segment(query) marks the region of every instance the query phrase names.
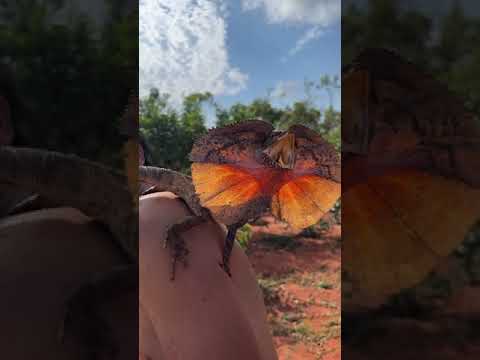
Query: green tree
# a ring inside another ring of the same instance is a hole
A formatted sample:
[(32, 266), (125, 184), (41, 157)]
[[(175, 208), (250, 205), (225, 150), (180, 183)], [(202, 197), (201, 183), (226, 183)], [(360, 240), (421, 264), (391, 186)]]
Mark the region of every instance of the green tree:
[(124, 110), (130, 92), (136, 89), (138, 81), (138, 9), (132, 10), (127, 1), (119, 1), (108, 9), (105, 21), (97, 26), (88, 15), (72, 17), (64, 24), (52, 21), (63, 7), (64, 1), (19, 0), (15, 1), (1, 1), (0, 6), (0, 42), (2, 46), (0, 65), (13, 69), (18, 98), (22, 105), (22, 115), (13, 119), (18, 138), (18, 144), (77, 154), (83, 157), (101, 161), (119, 167), (122, 161), (121, 148), (123, 141), (119, 131), (119, 120)]
[[(253, 118), (261, 118), (272, 123), (276, 129), (285, 129), (294, 124), (302, 124), (316, 130), (339, 149), (340, 145), (340, 113), (334, 109), (331, 103), (326, 109), (320, 109), (314, 105), (314, 97), (309, 98), (308, 93), (306, 101), (299, 101), (290, 106), (280, 108), (272, 105), (268, 98), (258, 98), (247, 104), (237, 103), (227, 108), (220, 106), (215, 100), (211, 93), (194, 93), (184, 97), (181, 106), (174, 108), (170, 106), (169, 96), (165, 94), (159, 94), (158, 90), (152, 89), (149, 95), (140, 101), (140, 129), (152, 153), (153, 165), (182, 171), (188, 174), (190, 165), (188, 155), (196, 139), (206, 133), (204, 105), (208, 105), (214, 108), (217, 117), (216, 126), (220, 127)], [(321, 77), (319, 82), (308, 82), (313, 96), (315, 91), (327, 91), (331, 100), (339, 88), (338, 77)]]
[(319, 125), (321, 118), (321, 111), (317, 109), (312, 106), (306, 101), (298, 101), (293, 104), (293, 107), (287, 107), (283, 112), (277, 124), (280, 129), (286, 129), (294, 124), (300, 124), (304, 125), (313, 129), (317, 129)]
[[(444, 83), (452, 90), (465, 98), (465, 105), (480, 120), (480, 50), (478, 46), (480, 42), (480, 21), (478, 17), (466, 16), (460, 1), (454, 1), (447, 13), (443, 15), (434, 23), (433, 14), (403, 9), (401, 0), (369, 0), (367, 6), (362, 7), (350, 5), (342, 11), (342, 62), (348, 65), (361, 50), (370, 47), (385, 47), (394, 49)], [(438, 300), (439, 289), (449, 293), (453, 283), (448, 278), (433, 272), (425, 282), (392, 298), (391, 304), (409, 303), (424, 306)], [(474, 258), (476, 249), (465, 242), (462, 246), (463, 258)], [(478, 226), (472, 230), (470, 238), (479, 238)], [(445, 285), (439, 287), (440, 279)], [(435, 3), (431, 2), (430, 6), (435, 7)]]
[(154, 165), (182, 171), (188, 173), (189, 169), (189, 164), (188, 155), (196, 138), (206, 132), (205, 121), (202, 106), (205, 102), (210, 102), (213, 96), (208, 93), (196, 93), (185, 97), (181, 109), (177, 110), (168, 105), (169, 96), (165, 94), (160, 95), (156, 89), (153, 89), (148, 96), (140, 101), (140, 130), (150, 148)]
[(247, 105), (239, 103), (232, 105), (230, 109), (224, 109), (217, 104), (216, 104), (217, 126), (223, 126), (243, 121), (247, 119), (257, 118), (261, 118), (274, 124), (278, 121), (280, 113), (278, 109), (275, 109), (267, 99), (255, 99), (251, 104)]
[[(334, 110), (333, 105), (334, 96), (338, 94), (340, 89), (340, 82), (338, 76), (322, 75), (318, 81), (305, 80), (304, 85), (305, 99), (301, 101), (297, 101), (290, 106), (286, 106), (282, 108), (274, 107), (268, 98), (263, 98), (257, 99), (248, 104), (242, 104), (238, 103), (231, 106), (230, 109), (225, 109), (216, 104), (217, 126), (222, 126), (253, 118), (261, 118), (272, 123), (276, 128), (285, 130), (290, 126), (294, 124), (301, 124), (316, 130), (320, 132), (332, 141), (336, 141), (336, 144), (339, 148), (340, 142), (339, 138), (340, 132), (340, 115), (338, 111)], [(329, 104), (324, 110), (315, 105), (322, 92), (328, 95)]]
[(445, 83), (454, 91), (466, 98), (466, 106), (476, 114), (480, 114), (480, 68), (479, 64), (480, 56), (478, 45), (480, 38), (480, 20), (476, 17), (466, 17), (460, 1), (454, 1), (448, 12), (440, 18), (437, 26), (432, 22), (433, 15), (416, 11), (402, 9), (400, 0), (369, 0), (367, 6), (361, 7), (351, 4), (342, 11), (342, 62), (346, 64), (352, 61), (359, 51), (368, 47), (382, 47), (393, 48), (416, 64), (420, 66)]

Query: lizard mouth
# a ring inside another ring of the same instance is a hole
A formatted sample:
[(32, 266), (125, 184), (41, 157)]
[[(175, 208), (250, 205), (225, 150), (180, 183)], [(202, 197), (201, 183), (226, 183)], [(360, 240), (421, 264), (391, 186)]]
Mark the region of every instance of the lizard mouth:
[(296, 154), (295, 139), (295, 135), (291, 133), (286, 133), (277, 139), (263, 151), (270, 159), (277, 163), (280, 167), (288, 169), (293, 169), (295, 162)]

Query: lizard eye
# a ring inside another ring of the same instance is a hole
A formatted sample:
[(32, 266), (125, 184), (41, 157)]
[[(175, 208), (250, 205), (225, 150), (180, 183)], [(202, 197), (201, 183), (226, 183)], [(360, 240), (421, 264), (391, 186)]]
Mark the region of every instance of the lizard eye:
[(269, 145), (266, 148), (263, 152), (272, 160), (277, 163), (280, 167), (290, 169), (294, 168), (295, 162), (295, 135), (290, 133), (286, 133), (275, 140)]

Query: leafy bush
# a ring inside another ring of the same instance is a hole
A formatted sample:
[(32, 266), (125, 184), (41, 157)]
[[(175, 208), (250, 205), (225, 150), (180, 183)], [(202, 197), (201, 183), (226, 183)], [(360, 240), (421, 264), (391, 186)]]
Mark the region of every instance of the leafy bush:
[(280, 108), (273, 106), (270, 100), (265, 98), (257, 99), (248, 104), (237, 103), (228, 108), (221, 107), (210, 93), (194, 93), (185, 97), (181, 106), (175, 108), (170, 105), (169, 94), (160, 94), (157, 89), (152, 89), (149, 95), (140, 101), (140, 118), (141, 132), (150, 148), (154, 165), (182, 171), (188, 174), (190, 165), (188, 155), (195, 140), (207, 131), (205, 114), (202, 107), (207, 104), (215, 109), (216, 117), (216, 126), (223, 126), (253, 118), (261, 118), (272, 123), (277, 129), (286, 129), (293, 124), (302, 124), (316, 130), (340, 150), (340, 113), (331, 106), (322, 110), (313, 105), (314, 101), (311, 94), (314, 90), (321, 91), (328, 89), (329, 94), (339, 88), (337, 77), (323, 76), (318, 84), (314, 82), (306, 82), (307, 100), (296, 102), (291, 106)]
[(250, 225), (246, 224), (240, 228), (237, 232), (236, 237), (236, 241), (238, 242), (242, 249), (246, 250), (248, 246), (251, 239), (252, 233), (252, 231)]
[[(138, 81), (138, 10), (125, 1), (109, 2), (104, 23), (96, 25), (96, 21), (87, 15), (71, 18), (66, 25), (53, 21), (65, 8), (65, 1), (18, 0), (0, 3), (0, 42), (2, 46), (2, 55), (0, 59), (0, 93), (12, 99), (14, 125), (16, 132), (16, 145), (41, 148), (74, 154), (120, 167), (122, 161), (121, 148), (124, 140), (119, 133), (119, 120), (125, 108), (129, 94), (136, 89)], [(11, 72), (11, 83), (5, 86), (3, 68), (6, 73)], [(9, 86), (15, 89), (16, 94), (6, 94)]]

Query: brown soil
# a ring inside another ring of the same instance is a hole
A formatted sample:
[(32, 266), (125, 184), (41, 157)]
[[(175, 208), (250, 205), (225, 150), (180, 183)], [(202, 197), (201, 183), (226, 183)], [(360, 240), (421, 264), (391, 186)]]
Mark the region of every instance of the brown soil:
[(287, 227), (270, 217), (265, 217), (262, 225), (252, 226), (252, 237), (247, 251), (265, 295), (269, 321), (274, 336), (274, 340), (280, 360), (319, 360), (340, 360), (340, 326), (341, 310), (340, 306), (341, 292), (341, 260), (340, 245), (341, 227), (330, 222), (330, 226), (323, 230), (318, 226), (305, 233), (294, 236)]
[[(341, 227), (330, 222), (330, 228), (322, 230), (318, 225), (313, 231), (299, 235), (292, 234), (287, 227), (277, 222), (272, 217), (265, 217), (260, 225), (252, 226), (252, 238), (246, 251), (256, 271), (265, 296), (269, 319), (279, 360), (314, 360), (340, 360), (342, 349), (340, 334), (341, 319), (341, 256), (340, 247)], [(477, 332), (480, 321), (480, 287), (476, 285), (457, 289), (443, 304), (440, 311), (433, 313), (430, 319), (388, 316), (378, 320), (362, 322), (364, 330), (370, 329), (352, 342), (348, 341), (343, 344), (343, 356), (348, 359), (369, 360), (383, 359), (398, 360), (437, 359), (441, 360), (480, 359), (480, 337)], [(451, 267), (446, 266), (447, 273), (453, 273)]]
[[(415, 312), (401, 313), (406, 307), (392, 307), (382, 314), (364, 313), (362, 318), (353, 322), (357, 331), (343, 342), (343, 357), (354, 360), (375, 360), (379, 359), (400, 360), (434, 359), (439, 360), (454, 360), (461, 359), (469, 360), (480, 359), (480, 336), (478, 330), (480, 322), (480, 287), (459, 283), (450, 295), (431, 297), (426, 295), (436, 294), (429, 288), (425, 287), (423, 293), (417, 289), (415, 300), (419, 306)], [(461, 269), (461, 263), (452, 258), (448, 258), (435, 269), (435, 273), (452, 279), (452, 283), (459, 278), (458, 274)], [(344, 318), (344, 325), (352, 330), (352, 323), (348, 320), (351, 313)]]
[(480, 288), (467, 286), (450, 297), (441, 309), (437, 310), (424, 319), (404, 316), (386, 316), (370, 322), (369, 331), (361, 335), (352, 342), (344, 342), (344, 357), (353, 360), (375, 360), (379, 359), (400, 360), (432, 359), (445, 360), (453, 360), (462, 359), (469, 360), (480, 359), (480, 337), (478, 333), (478, 325), (480, 321)]

